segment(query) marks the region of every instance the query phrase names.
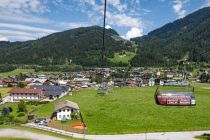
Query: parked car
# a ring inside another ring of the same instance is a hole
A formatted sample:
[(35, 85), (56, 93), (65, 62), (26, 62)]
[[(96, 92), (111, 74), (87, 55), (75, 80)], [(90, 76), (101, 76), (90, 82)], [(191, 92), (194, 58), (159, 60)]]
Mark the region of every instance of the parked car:
[(39, 123), (44, 121), (45, 122), (46, 122), (46, 118), (38, 118), (33, 122), (35, 123)]

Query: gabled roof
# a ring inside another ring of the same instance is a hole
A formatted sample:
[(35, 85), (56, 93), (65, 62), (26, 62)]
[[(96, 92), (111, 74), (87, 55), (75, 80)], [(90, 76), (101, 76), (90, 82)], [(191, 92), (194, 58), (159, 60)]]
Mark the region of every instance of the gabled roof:
[(52, 85), (33, 85), (29, 87), (35, 89), (40, 89), (44, 91), (42, 92), (46, 95), (54, 95), (55, 96), (60, 95), (64, 92), (67, 92), (68, 91), (70, 87), (66, 86), (62, 86), (54, 85), (50, 86)]
[(68, 107), (79, 110), (79, 107), (77, 103), (67, 100), (66, 100), (62, 102), (61, 102), (57, 104), (56, 104), (54, 108), (55, 108), (55, 112), (56, 111), (63, 108)]
[(38, 94), (42, 93), (42, 90), (38, 89), (33, 89), (19, 88), (14, 88), (10, 90), (9, 93), (14, 94), (20, 93), (29, 94)]

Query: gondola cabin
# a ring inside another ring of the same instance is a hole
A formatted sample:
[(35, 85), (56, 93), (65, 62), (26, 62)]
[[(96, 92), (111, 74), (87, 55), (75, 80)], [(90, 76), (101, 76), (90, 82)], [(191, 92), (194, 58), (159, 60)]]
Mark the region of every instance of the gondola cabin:
[(164, 91), (157, 91), (156, 95), (154, 96), (156, 96), (156, 100), (157, 104), (162, 105), (176, 105), (191, 106), (196, 104), (195, 101), (195, 97), (193, 92), (185, 91), (170, 91), (164, 90), (166, 91), (162, 90)]

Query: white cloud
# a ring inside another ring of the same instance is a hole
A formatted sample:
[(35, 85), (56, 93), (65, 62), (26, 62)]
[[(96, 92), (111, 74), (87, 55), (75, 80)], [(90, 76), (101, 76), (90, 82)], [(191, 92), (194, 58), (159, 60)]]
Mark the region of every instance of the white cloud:
[(205, 7), (209, 7), (210, 5), (210, 0), (206, 0), (205, 2), (201, 7), (201, 8)]
[[(130, 2), (126, 3), (122, 3), (122, 1), (118, 0), (108, 0), (107, 3), (107, 14), (106, 12), (107, 20), (107, 24), (112, 25), (110, 26), (127, 27), (135, 27), (142, 28), (143, 24), (143, 21), (136, 15), (138, 14), (133, 14), (131, 10), (130, 12), (130, 9), (134, 9), (136, 13), (139, 11), (140, 0), (131, 0)], [(95, 1), (97, 0), (78, 0), (78, 1), (80, 4), (79, 8), (80, 7), (84, 13), (87, 14), (93, 23), (97, 24), (101, 23), (103, 16), (103, 9), (104, 11), (103, 1), (101, 0), (102, 4), (99, 4)], [(147, 12), (151, 12), (151, 11), (144, 9), (140, 9), (143, 11), (149, 13)], [(128, 7), (128, 3), (131, 7), (127, 8)], [(90, 7), (91, 5), (91, 9)]]
[(185, 12), (187, 11), (183, 9), (184, 3), (185, 5), (188, 1), (189, 3), (189, 0), (174, 0), (173, 4), (174, 2), (173, 7), (174, 11), (178, 16), (178, 18), (181, 18), (185, 17), (187, 12)]
[(109, 25), (106, 25), (105, 28), (107, 29), (111, 29), (113, 28)]
[(0, 37), (0, 41), (9, 41), (9, 39), (5, 37), (1, 36)]
[(48, 6), (45, 6), (45, 2), (40, 0), (1, 0), (0, 3), (0, 10), (1, 16), (0, 14), (0, 19), (5, 20), (23, 22), (29, 22), (42, 23), (46, 23), (51, 21), (48, 19), (40, 18), (34, 15), (39, 14), (40, 14), (51, 11), (46, 7)]
[(141, 27), (142, 25), (142, 21), (140, 19), (136, 18), (134, 18), (125, 14), (116, 14), (108, 12), (107, 13), (107, 22), (108, 24), (117, 26), (122, 27)]
[(4, 37), (8, 38), (9, 41), (21, 41), (32, 40), (36, 39), (36, 38), (28, 36), (21, 36), (11, 35), (7, 35)]
[(90, 22), (63, 22), (58, 25), (66, 29), (71, 29), (81, 27), (86, 27), (92, 25)]
[(4, 35), (8, 35), (19, 36), (25, 36), (34, 37), (34, 39), (38, 36), (36, 35), (41, 35), (39, 33), (35, 34), (37, 33), (32, 33), (21, 31), (7, 30), (0, 30), (0, 33)]
[(131, 30), (126, 33), (126, 36), (122, 36), (123, 38), (128, 39), (136, 37), (139, 37), (143, 35), (143, 29), (135, 28), (137, 27), (132, 27)]
[(9, 28), (18, 30), (31, 31), (36, 32), (49, 33), (53, 33), (58, 31), (50, 29), (36, 27), (24, 25), (18, 24), (3, 23), (0, 23), (0, 28)]

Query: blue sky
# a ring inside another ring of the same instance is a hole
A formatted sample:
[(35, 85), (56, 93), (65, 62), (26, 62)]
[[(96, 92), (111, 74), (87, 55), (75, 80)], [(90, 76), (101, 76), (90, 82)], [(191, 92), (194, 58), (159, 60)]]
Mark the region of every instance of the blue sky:
[[(103, 26), (103, 6), (104, 0), (0, 0), (0, 41), (4, 40), (15, 41), (20, 41), (31, 40), (39, 38), (55, 32), (58, 32), (74, 28), (80, 27), (84, 27), (94, 25)], [(116, 30), (121, 36), (127, 39), (138, 36), (144, 35), (153, 30), (162, 26), (167, 23), (186, 16), (186, 15), (195, 11), (203, 7), (210, 6), (210, 0), (107, 0), (108, 4), (107, 9), (107, 28), (112, 28)]]

